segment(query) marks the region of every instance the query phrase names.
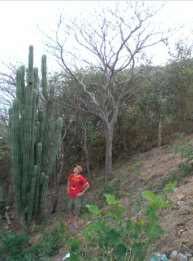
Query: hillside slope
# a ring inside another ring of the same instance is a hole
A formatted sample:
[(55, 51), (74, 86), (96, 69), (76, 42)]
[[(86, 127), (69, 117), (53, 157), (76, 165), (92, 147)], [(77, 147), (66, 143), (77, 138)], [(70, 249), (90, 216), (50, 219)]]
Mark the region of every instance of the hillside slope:
[[(142, 191), (147, 190), (152, 190), (157, 196), (163, 191), (159, 187), (164, 184), (164, 178), (166, 182), (169, 173), (174, 172), (178, 169), (179, 163), (183, 161), (180, 156), (180, 154), (174, 155), (174, 151), (167, 146), (164, 146), (160, 148), (154, 148), (145, 153), (139, 153), (131, 158), (130, 161), (124, 164), (115, 172), (113, 174), (114, 179), (110, 181), (110, 184), (116, 183), (120, 174), (121, 176), (122, 174), (119, 194), (121, 205), (127, 206), (127, 210), (129, 210), (131, 219), (135, 219), (138, 215), (143, 216), (145, 201), (142, 197)], [(170, 252), (175, 249), (185, 254), (193, 254), (193, 192), (192, 188), (193, 180), (192, 172), (188, 176), (180, 178), (176, 187), (169, 195), (169, 199), (173, 200), (173, 205), (169, 208), (162, 212), (160, 220), (161, 227), (165, 232), (152, 246), (149, 250), (149, 253), (153, 254), (158, 252), (164, 254), (164, 253), (169, 257)], [(85, 200), (85, 204), (94, 204), (103, 202), (96, 202), (97, 197), (103, 186), (103, 178), (102, 176), (95, 180), (94, 179), (92, 190), (87, 193)], [(80, 231), (86, 228), (86, 223), (89, 219), (89, 215), (81, 215), (79, 219), (79, 228), (75, 229), (70, 225), (67, 233), (80, 239), (82, 235)], [(66, 200), (67, 198), (65, 185), (60, 187), (60, 197), (58, 209), (58, 213), (65, 212), (64, 216), (66, 222), (67, 220), (67, 213)], [(60, 249), (60, 253), (51, 260), (59, 261), (67, 252), (68, 248), (65, 246)], [(189, 135), (189, 143), (193, 143), (193, 135)], [(62, 219), (58, 218), (58, 222)]]
[[(87, 192), (84, 200), (84, 204), (98, 204), (101, 208), (103, 204), (102, 193), (107, 192), (116, 193), (117, 197), (121, 204), (127, 207), (126, 211), (128, 211), (130, 219), (136, 219), (137, 215), (142, 217), (144, 213), (144, 207), (146, 202), (142, 197), (142, 191), (149, 190), (153, 191), (157, 196), (163, 191), (162, 187), (167, 183), (167, 178), (171, 173), (179, 169), (179, 164), (183, 161), (179, 152), (176, 156), (169, 145), (165, 145), (160, 148), (154, 148), (144, 153), (139, 153), (134, 156), (127, 162), (117, 161), (112, 179), (105, 186), (102, 171), (100, 176), (93, 179), (92, 188)], [(171, 251), (175, 249), (184, 254), (188, 254), (193, 256), (193, 192), (192, 188), (193, 182), (193, 171), (185, 177), (180, 177), (176, 187), (169, 195), (169, 199), (173, 200), (173, 205), (161, 213), (160, 224), (165, 233), (148, 249), (149, 254), (159, 253), (166, 254), (168, 258)], [(52, 189), (49, 189), (46, 202), (45, 211), (46, 222), (39, 226), (36, 232), (30, 239), (31, 244), (36, 244), (41, 237), (44, 230), (48, 230), (62, 222), (66, 223), (68, 219), (67, 200), (67, 196), (66, 185), (61, 185), (59, 191), (59, 197), (57, 211), (55, 214), (49, 214), (49, 210), (51, 206)], [(78, 222), (79, 226), (76, 230), (71, 223), (67, 228), (66, 235), (70, 237), (76, 237), (83, 240), (81, 230), (85, 229), (91, 218), (91, 213), (85, 213), (80, 215)], [(69, 247), (65, 245), (59, 249), (58, 255), (48, 259), (54, 261), (61, 261), (68, 251)], [(16, 230), (21, 232), (21, 227), (19, 221), (15, 218), (10, 228), (12, 231)], [(190, 144), (193, 144), (193, 133), (188, 138)], [(124, 215), (123, 218), (129, 217)]]

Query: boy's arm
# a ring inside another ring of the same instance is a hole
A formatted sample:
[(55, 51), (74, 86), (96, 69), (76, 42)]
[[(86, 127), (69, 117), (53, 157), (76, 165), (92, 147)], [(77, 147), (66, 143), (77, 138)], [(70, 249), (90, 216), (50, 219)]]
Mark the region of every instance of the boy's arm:
[(78, 193), (77, 192), (77, 197), (79, 197), (83, 195), (90, 187), (89, 183), (87, 183), (86, 185), (85, 183), (85, 188), (82, 192)]

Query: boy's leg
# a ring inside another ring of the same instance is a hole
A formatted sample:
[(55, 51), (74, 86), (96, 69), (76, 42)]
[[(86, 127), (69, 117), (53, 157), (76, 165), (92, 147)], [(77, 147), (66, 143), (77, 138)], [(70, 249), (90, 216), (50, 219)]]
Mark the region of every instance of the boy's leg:
[(70, 217), (68, 222), (66, 223), (68, 224), (72, 223), (72, 218), (73, 212), (70, 212)]
[(78, 214), (75, 214), (74, 227), (77, 228), (78, 228), (77, 222), (78, 216)]
[(70, 217), (68, 222), (66, 223), (69, 224), (72, 222), (73, 211), (74, 205), (74, 199), (69, 197), (68, 200), (68, 209), (70, 213)]
[(74, 210), (75, 215), (74, 226), (76, 229), (78, 227), (77, 222), (78, 216), (80, 212), (81, 208), (81, 197), (75, 199)]

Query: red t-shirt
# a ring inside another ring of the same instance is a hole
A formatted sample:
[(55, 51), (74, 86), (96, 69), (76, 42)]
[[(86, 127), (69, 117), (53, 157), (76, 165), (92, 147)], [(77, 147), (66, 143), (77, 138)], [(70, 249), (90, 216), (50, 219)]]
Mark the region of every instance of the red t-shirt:
[(68, 180), (69, 178), (70, 184), (69, 193), (69, 197), (76, 198), (77, 198), (76, 194), (81, 192), (82, 190), (83, 185), (86, 185), (88, 183), (83, 176), (80, 175), (77, 177), (74, 176), (74, 173), (73, 173), (69, 176)]

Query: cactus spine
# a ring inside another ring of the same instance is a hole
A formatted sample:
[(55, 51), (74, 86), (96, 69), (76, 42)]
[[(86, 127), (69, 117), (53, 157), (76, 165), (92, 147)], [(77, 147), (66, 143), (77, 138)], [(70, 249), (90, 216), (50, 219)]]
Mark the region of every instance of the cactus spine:
[(39, 97), (37, 92), (38, 86), (38, 69), (33, 67), (33, 46), (29, 46), (29, 64), (27, 81), (27, 85), (25, 88), (25, 70), (24, 65), (17, 70), (16, 79), (16, 94), (17, 98), (13, 101), (13, 108), (9, 108), (9, 125), (12, 153), (13, 175), (14, 185), (15, 201), (17, 208), (17, 212), (25, 230), (29, 230), (32, 217), (37, 220), (41, 218), (46, 196), (49, 178), (49, 176), (52, 170), (58, 147), (61, 133), (63, 120), (60, 117), (56, 122), (54, 140), (49, 163), (47, 170), (46, 167), (50, 142), (50, 136), (51, 120), (54, 92), (54, 86), (50, 85), (49, 95), (47, 89), (47, 73), (46, 56), (42, 55), (42, 89), (43, 95), (47, 102), (46, 113), (44, 128), (44, 132), (42, 131), (43, 121), (43, 111), (37, 112)]

